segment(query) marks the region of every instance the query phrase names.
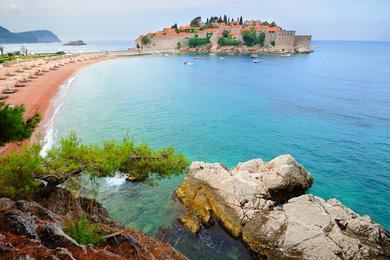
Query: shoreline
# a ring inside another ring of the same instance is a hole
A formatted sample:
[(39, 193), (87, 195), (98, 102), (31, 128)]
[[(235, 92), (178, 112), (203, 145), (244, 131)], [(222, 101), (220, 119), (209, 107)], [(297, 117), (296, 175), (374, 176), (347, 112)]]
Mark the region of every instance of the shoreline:
[[(86, 55), (82, 55), (79, 57), (85, 58), (81, 62), (69, 64), (65, 66), (60, 66), (58, 70), (51, 71), (51, 70), (28, 83), (27, 83), (25, 87), (19, 88), (17, 92), (10, 95), (4, 102), (14, 105), (19, 105), (24, 104), (26, 111), (24, 117), (31, 117), (35, 112), (39, 112), (41, 116), (41, 120), (30, 139), (25, 140), (21, 142), (16, 142), (8, 143), (4, 146), (0, 147), (0, 155), (14, 151), (18, 151), (27, 145), (35, 143), (45, 134), (46, 126), (50, 118), (51, 113), (49, 109), (52, 103), (53, 99), (61, 88), (66, 82), (68, 80), (81, 69), (87, 66), (103, 61), (114, 59), (119, 56), (111, 55), (100, 57), (97, 59), (85, 59)], [(20, 69), (18, 64), (18, 67), (6, 67), (0, 68), (0, 72), (9, 71)], [(34, 60), (34, 62), (38, 62), (40, 60)]]

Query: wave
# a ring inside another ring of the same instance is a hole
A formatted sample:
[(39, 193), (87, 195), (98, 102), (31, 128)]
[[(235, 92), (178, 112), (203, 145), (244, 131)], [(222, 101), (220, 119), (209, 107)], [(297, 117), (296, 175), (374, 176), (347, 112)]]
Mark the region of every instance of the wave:
[(77, 77), (73, 76), (65, 81), (60, 87), (59, 90), (52, 100), (49, 107), (49, 112), (50, 117), (47, 121), (44, 126), (45, 131), (44, 135), (43, 144), (40, 154), (42, 156), (46, 156), (48, 151), (52, 148), (57, 137), (57, 130), (54, 125), (54, 119), (64, 103), (65, 98), (67, 94), (69, 88)]

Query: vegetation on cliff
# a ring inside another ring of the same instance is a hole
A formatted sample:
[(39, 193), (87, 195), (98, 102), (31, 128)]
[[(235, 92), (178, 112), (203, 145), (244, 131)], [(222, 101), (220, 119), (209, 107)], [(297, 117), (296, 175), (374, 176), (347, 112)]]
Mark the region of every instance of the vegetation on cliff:
[(210, 40), (211, 34), (208, 33), (206, 37), (207, 38), (199, 38), (199, 37), (196, 33), (195, 37), (189, 39), (189, 43), (188, 43), (190, 48), (194, 48), (196, 47), (205, 45), (210, 43)]
[(224, 30), (221, 37), (218, 40), (218, 45), (223, 46), (237, 46), (241, 45), (241, 41), (233, 37), (232, 36), (229, 31), (225, 30)]
[(68, 179), (81, 173), (89, 174), (90, 178), (113, 176), (116, 172), (121, 172), (133, 177), (137, 180), (142, 181), (148, 180), (152, 176), (156, 178), (165, 178), (174, 174), (178, 174), (187, 168), (188, 164), (187, 160), (183, 154), (177, 154), (172, 147), (154, 150), (145, 143), (137, 144), (132, 140), (128, 138), (124, 138), (122, 142), (112, 141), (106, 141), (101, 145), (88, 145), (82, 144), (75, 134), (70, 134), (68, 137), (61, 140), (60, 145), (49, 150), (46, 157), (42, 157), (39, 153), (40, 149), (40, 145), (34, 145), (21, 152), (16, 152), (0, 157), (0, 163), (2, 167), (0, 171), (0, 194), (10, 197), (24, 197), (28, 196), (34, 192), (40, 183), (40, 181), (44, 181), (48, 184), (46, 188), (48, 192), (64, 182)]
[(241, 32), (242, 38), (245, 45), (250, 47), (256, 45), (264, 46), (265, 34), (264, 32), (260, 32), (259, 36), (258, 37), (255, 30), (245, 30)]
[(40, 116), (39, 113), (36, 113), (31, 117), (26, 120), (23, 119), (23, 115), (25, 111), (25, 106), (21, 105), (14, 107), (4, 102), (0, 102), (0, 146), (7, 142), (14, 141), (20, 141), (30, 137), (40, 120)]

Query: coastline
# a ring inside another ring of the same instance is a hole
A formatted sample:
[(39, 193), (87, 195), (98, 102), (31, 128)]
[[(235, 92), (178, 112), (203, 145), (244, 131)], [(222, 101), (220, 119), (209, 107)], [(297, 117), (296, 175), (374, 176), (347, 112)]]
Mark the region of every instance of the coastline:
[[(98, 59), (89, 59), (76, 63), (66, 65), (54, 71), (50, 71), (34, 80), (26, 84), (26, 87), (18, 89), (18, 91), (7, 98), (6, 102), (10, 104), (17, 105), (24, 104), (26, 110), (25, 117), (31, 117), (35, 112), (39, 112), (41, 116), (41, 121), (30, 139), (22, 142), (15, 142), (9, 143), (2, 147), (0, 147), (0, 155), (20, 150), (27, 145), (37, 142), (45, 131), (45, 127), (50, 117), (50, 106), (53, 99), (64, 84), (76, 73), (81, 69), (85, 67), (99, 62), (117, 58), (114, 54), (113, 55), (105, 56)], [(0, 69), (1, 70), (12, 70), (9, 68), (5, 67)]]

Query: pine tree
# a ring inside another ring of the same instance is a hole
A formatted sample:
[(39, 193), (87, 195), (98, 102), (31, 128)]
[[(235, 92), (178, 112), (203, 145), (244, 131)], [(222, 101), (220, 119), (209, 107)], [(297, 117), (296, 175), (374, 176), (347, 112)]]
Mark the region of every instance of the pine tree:
[(239, 22), (240, 25), (243, 25), (243, 19), (241, 15)]
[(224, 15), (224, 16), (223, 20), (226, 25), (227, 23), (227, 15)]

